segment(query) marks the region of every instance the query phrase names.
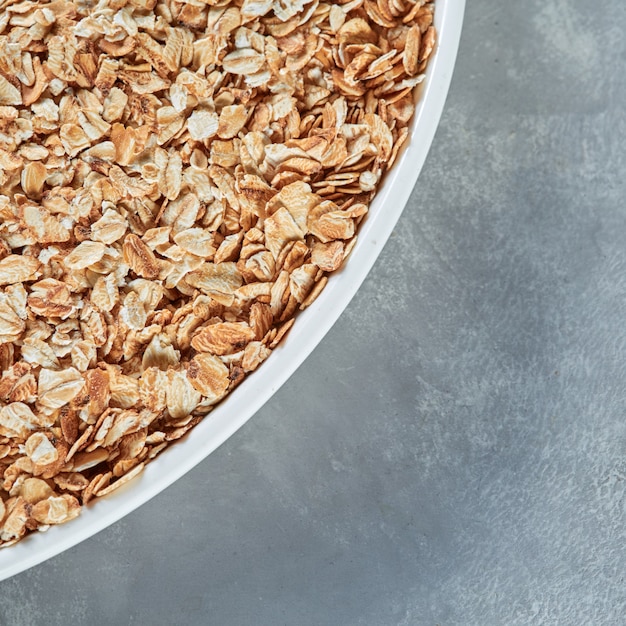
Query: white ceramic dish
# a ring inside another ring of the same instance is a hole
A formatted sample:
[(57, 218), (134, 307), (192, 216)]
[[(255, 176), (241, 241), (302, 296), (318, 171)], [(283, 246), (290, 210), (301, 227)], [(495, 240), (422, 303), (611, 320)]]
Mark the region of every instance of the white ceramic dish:
[(365, 278), (385, 244), (402, 212), (416, 182), (433, 139), (444, 105), (452, 75), (461, 33), (465, 0), (436, 0), (435, 23), (438, 34), (438, 45), (430, 62), (412, 127), (410, 140), (401, 157), (387, 176), (373, 203), (368, 217), (360, 229), (358, 241), (345, 267), (333, 276), (320, 296), (298, 319), (283, 343), (258, 370), (244, 382), (181, 442), (167, 450), (137, 478), (110, 495), (85, 508), (80, 517), (68, 524), (52, 528), (44, 533), (35, 533), (16, 545), (0, 551), (0, 581), (21, 572), (85, 540), (129, 513), (173, 483), (210, 454), (246, 422), (295, 371), (321, 340), (341, 314)]

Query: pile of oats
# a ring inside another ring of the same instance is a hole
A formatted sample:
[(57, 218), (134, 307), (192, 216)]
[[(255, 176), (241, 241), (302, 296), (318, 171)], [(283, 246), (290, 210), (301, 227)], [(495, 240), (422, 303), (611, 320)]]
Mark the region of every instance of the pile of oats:
[(414, 87), (420, 82), (435, 40), (432, 0), (351, 0), (338, 5), (315, 0), (25, 0), (0, 0), (0, 507), (0, 545), (11, 545), (29, 531), (71, 520), (93, 498), (107, 494), (135, 476), (170, 443), (180, 438), (265, 360), (291, 326), (296, 312), (308, 306), (325, 286), (328, 273), (339, 268), (355, 243), (355, 233), (383, 174), (395, 161), (414, 111)]

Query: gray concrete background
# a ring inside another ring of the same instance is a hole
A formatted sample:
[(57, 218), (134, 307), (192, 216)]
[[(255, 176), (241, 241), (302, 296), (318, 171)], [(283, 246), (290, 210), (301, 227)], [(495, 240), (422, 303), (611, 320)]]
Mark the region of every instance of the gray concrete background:
[(375, 625), (624, 624), (626, 619), (625, 549), (626, 463), (626, 211), (625, 200), (626, 4), (621, 0), (529, 0), (525, 2), (469, 0), (459, 61), (443, 119), (426, 166), (396, 232), (357, 297), (322, 344), (274, 398), (239, 433), (182, 480), (123, 521), (55, 559), (0, 584), (1, 625), (127, 624), (178, 625)]

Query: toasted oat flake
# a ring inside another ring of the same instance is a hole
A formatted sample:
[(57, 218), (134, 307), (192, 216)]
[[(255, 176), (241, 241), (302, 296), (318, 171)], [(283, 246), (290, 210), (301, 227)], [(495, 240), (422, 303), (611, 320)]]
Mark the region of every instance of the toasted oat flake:
[(0, 334), (0, 547), (13, 544), (30, 531), (73, 519), (93, 497), (104, 497), (132, 479), (167, 446), (184, 435), (267, 358), (293, 325), (296, 313), (312, 304), (355, 245), (357, 230), (382, 179), (406, 141), (415, 107), (413, 88), (421, 82), (436, 41), (432, 0), (323, 2), (304, 0), (94, 0), (30, 0), (0, 4)]

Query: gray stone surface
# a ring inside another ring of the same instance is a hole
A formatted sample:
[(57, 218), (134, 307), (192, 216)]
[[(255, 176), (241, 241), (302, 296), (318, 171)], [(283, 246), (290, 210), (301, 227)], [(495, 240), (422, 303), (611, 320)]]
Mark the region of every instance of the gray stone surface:
[(469, 0), (461, 52), (445, 114), (423, 174), (393, 238), (347, 312), (293, 378), (243, 429), (185, 478), (123, 521), (55, 559), (0, 584), (1, 625), (129, 624), (218, 625), (624, 624), (625, 618), (626, 350), (625, 61), (626, 4), (621, 0), (531, 0), (524, 2)]

